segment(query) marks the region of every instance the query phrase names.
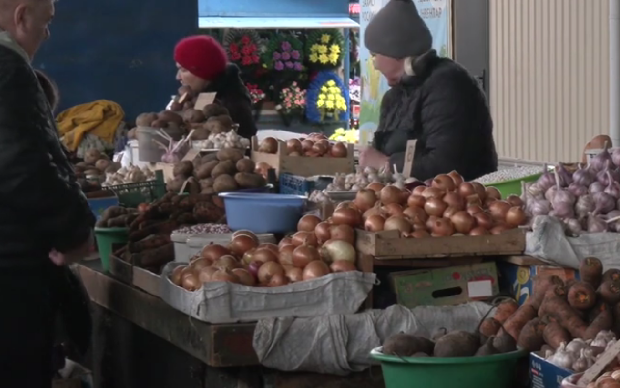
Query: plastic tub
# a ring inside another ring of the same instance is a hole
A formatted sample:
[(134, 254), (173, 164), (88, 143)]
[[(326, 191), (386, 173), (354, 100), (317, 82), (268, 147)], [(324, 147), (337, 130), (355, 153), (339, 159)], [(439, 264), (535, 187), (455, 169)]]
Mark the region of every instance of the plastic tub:
[(95, 227), (95, 235), (100, 258), (104, 271), (109, 271), (109, 258), (112, 252), (112, 248), (113, 244), (124, 244), (128, 242), (128, 237), (129, 235), (127, 227), (113, 227), (109, 228)]
[(224, 199), (227, 222), (229, 226), (233, 231), (245, 229), (253, 231), (255, 233), (286, 233), (295, 231), (299, 220), (301, 218), (306, 200), (305, 196), (286, 194), (262, 193), (232, 192), (218, 194)]
[(507, 198), (510, 195), (514, 194), (520, 196), (522, 193), (522, 189), (521, 182), (531, 183), (532, 182), (536, 182), (540, 177), (543, 174), (541, 173), (536, 174), (517, 179), (496, 183), (485, 184), (485, 186), (491, 186), (496, 187), (499, 191), (503, 199)]
[(515, 368), (519, 358), (526, 357), (528, 353), (524, 350), (490, 356), (454, 358), (443, 358), (425, 357), (417, 358), (392, 356), (381, 353), (381, 346), (372, 350), (370, 354), (371, 358), (381, 362), (385, 386), (387, 388), (435, 387), (450, 388), (454, 387), (465, 388), (479, 388), (483, 387), (504, 388), (511, 388), (514, 383)]

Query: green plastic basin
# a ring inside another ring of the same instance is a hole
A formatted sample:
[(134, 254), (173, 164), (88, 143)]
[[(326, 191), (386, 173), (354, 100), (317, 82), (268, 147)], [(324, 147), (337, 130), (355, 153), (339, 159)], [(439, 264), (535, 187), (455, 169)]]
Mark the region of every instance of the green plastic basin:
[(510, 195), (514, 194), (520, 196), (522, 193), (522, 189), (521, 182), (531, 183), (532, 182), (536, 182), (540, 177), (543, 174), (541, 173), (536, 174), (521, 178), (502, 182), (496, 183), (489, 183), (484, 186), (492, 186), (498, 189), (503, 199), (507, 198)]
[(111, 228), (95, 227), (95, 235), (100, 258), (104, 271), (109, 271), (109, 259), (112, 252), (112, 248), (113, 244), (127, 244), (129, 235), (127, 227), (109, 227)]
[(381, 346), (371, 351), (370, 356), (381, 363), (385, 385), (386, 388), (487, 388), (509, 388), (513, 386), (516, 366), (518, 359), (527, 356), (527, 351), (523, 350), (502, 354), (480, 357), (445, 358), (423, 357), (417, 358), (392, 356), (381, 353)]

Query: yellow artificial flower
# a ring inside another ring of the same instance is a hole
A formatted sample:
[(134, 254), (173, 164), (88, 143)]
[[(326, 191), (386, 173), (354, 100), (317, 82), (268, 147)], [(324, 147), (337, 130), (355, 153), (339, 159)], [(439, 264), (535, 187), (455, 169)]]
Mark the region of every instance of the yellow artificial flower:
[(325, 86), (322, 86), (320, 90), (322, 93), (326, 93), (330, 90)]
[(328, 34), (323, 34), (321, 37), (321, 42), (325, 44), (329, 43), (329, 42), (331, 38), (332, 37)]
[(326, 83), (327, 86), (330, 87), (335, 86), (336, 84), (334, 80), (328, 80)]
[(328, 94), (327, 96), (327, 100), (331, 100), (329, 101), (335, 100), (335, 96), (332, 94)]
[(334, 44), (330, 46), (330, 51), (335, 54), (339, 54), (341, 50), (339, 45)]
[(324, 106), (325, 102), (324, 100), (318, 100), (317, 103), (317, 107), (319, 107), (320, 108)]
[(327, 46), (323, 45), (320, 45), (318, 49), (318, 52), (321, 54), (327, 54), (328, 51)]
[(338, 63), (339, 55), (337, 54), (329, 54), (329, 60), (332, 64), (336, 64)]
[(326, 99), (326, 95), (322, 93), (320, 94), (319, 94), (318, 98), (319, 100), (323, 100)]
[(324, 54), (321, 54), (319, 57), (319, 61), (323, 64), (327, 63), (329, 60), (328, 56)]
[(321, 45), (317, 44), (313, 44), (311, 48), (311, 52), (319, 52)]
[(330, 93), (336, 94), (340, 94), (341, 92), (339, 87), (330, 87), (329, 90)]
[(310, 53), (309, 60), (312, 62), (318, 62), (319, 58), (317, 54), (316, 53), (312, 53), (311, 55)]
[(332, 109), (334, 108), (334, 104), (333, 101), (328, 101), (330, 100), (326, 101), (325, 105), (327, 109)]

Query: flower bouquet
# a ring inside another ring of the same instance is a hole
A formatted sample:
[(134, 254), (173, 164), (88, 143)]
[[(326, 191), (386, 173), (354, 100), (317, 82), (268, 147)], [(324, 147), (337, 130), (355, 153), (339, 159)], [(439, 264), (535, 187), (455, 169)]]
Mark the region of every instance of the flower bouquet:
[(260, 38), (256, 32), (251, 30), (240, 30), (230, 29), (224, 37), (224, 46), (231, 61), (239, 66), (243, 73), (246, 74), (253, 72), (254, 68), (260, 63), (261, 47), (261, 42)]
[(306, 118), (313, 123), (321, 123), (346, 120), (345, 119), (349, 103), (349, 96), (345, 94), (345, 88), (342, 80), (335, 73), (325, 71), (317, 74), (316, 78), (312, 81), (307, 91)]
[(263, 65), (266, 69), (278, 72), (301, 72), (303, 69), (303, 51), (301, 41), (291, 34), (274, 34), (270, 39), (263, 57)]
[(308, 35), (306, 43), (306, 54), (311, 68), (316, 68), (324, 70), (331, 69), (335, 69), (341, 66), (344, 56), (344, 39), (340, 31), (336, 29), (322, 29), (315, 30)]
[(279, 103), (276, 107), (287, 126), (290, 126), (297, 119), (303, 116), (303, 112), (306, 104), (306, 92), (300, 88), (296, 82), (293, 82), (290, 86), (281, 90), (279, 96)]

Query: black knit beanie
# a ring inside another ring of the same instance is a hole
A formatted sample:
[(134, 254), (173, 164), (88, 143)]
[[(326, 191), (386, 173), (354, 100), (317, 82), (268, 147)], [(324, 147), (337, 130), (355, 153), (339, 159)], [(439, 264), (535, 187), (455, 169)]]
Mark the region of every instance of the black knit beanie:
[(418, 56), (424, 54), (432, 48), (432, 36), (426, 24), (419, 14), (417, 9), (412, 0), (391, 0), (373, 18), (365, 29), (364, 40), (365, 46), (371, 53), (378, 54), (397, 59), (401, 59), (412, 56)]

